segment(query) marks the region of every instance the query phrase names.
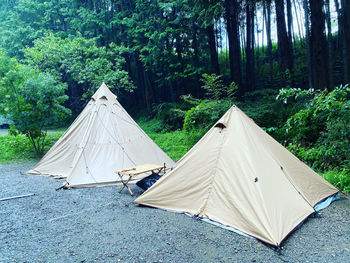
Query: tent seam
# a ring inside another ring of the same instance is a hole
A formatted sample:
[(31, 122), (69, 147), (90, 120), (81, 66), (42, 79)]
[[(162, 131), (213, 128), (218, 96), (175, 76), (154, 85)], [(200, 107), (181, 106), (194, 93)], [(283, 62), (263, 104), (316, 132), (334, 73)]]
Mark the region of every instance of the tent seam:
[[(86, 147), (87, 141), (86, 141), (82, 147), (79, 147), (81, 145), (77, 145), (77, 151), (80, 148), (82, 148), (83, 149), (79, 156), (73, 164), (73, 161), (71, 165), (73, 169), (70, 170), (70, 174), (67, 177), (66, 181), (68, 184), (68, 181), (72, 175), (72, 170), (73, 172), (74, 168), (80, 159), (83, 153), (84, 148)], [(98, 111), (92, 111), (92, 115), (90, 112), (89, 119), (87, 125), (87, 127), (83, 137), (82, 144), (88, 133), (89, 129), (91, 129), (91, 123), (93, 120), (93, 114), (97, 112)], [(94, 106), (96, 107), (96, 101)], [(86, 162), (85, 165), (87, 166)], [(74, 161), (75, 157), (73, 160)]]
[[(223, 134), (222, 138), (222, 142), (220, 144), (217, 156), (214, 167), (212, 168), (212, 172), (215, 168), (215, 172), (212, 175), (209, 186), (208, 194), (203, 203), (199, 209), (198, 215), (199, 215), (205, 211), (208, 201), (212, 192), (213, 184), (215, 180), (216, 175), (218, 170), (218, 164), (221, 154), (223, 146), (225, 140), (225, 136)], [(222, 130), (218, 132), (222, 134), (223, 129), (220, 129)]]

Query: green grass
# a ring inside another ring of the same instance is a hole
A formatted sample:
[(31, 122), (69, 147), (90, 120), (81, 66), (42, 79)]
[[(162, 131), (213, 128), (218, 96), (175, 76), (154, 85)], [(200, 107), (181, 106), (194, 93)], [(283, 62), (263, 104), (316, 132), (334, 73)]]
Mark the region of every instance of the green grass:
[(161, 133), (165, 131), (166, 131), (166, 129), (163, 124), (160, 120), (153, 118), (155, 119), (150, 120), (147, 118), (141, 118), (137, 120), (136, 121), (141, 128), (149, 135), (155, 133)]
[[(2, 135), (0, 138), (0, 163), (8, 163), (40, 158), (34, 151), (33, 147), (30, 142), (25, 135), (19, 135), (15, 136), (9, 135)], [(62, 133), (56, 133), (54, 134), (48, 134), (46, 139), (45, 148), (45, 152), (58, 140)]]
[(163, 151), (167, 153), (170, 158), (177, 161), (178, 160), (190, 149), (192, 145), (186, 144), (187, 138), (183, 131), (176, 131), (174, 132), (170, 132), (161, 134), (157, 133), (147, 133), (150, 137)]
[(350, 192), (350, 169), (345, 167), (337, 170), (330, 170), (321, 174), (325, 179), (336, 187), (344, 192)]
[(176, 161), (180, 159), (200, 138), (205, 132), (200, 130), (200, 131), (193, 133), (189, 135), (181, 130), (170, 132), (166, 132), (160, 120), (155, 119), (149, 120), (142, 118), (137, 121), (139, 125), (148, 135), (163, 151), (167, 153), (169, 157)]

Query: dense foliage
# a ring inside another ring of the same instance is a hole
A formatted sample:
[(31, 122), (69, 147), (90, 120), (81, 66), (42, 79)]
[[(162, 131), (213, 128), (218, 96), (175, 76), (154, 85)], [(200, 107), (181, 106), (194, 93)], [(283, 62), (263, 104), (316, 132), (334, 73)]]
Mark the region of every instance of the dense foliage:
[(328, 1), (321, 2), (312, 0), (264, 0), (254, 1), (222, 0), (218, 1), (190, 0), (99, 0), (95, 1), (39, 0), (11, 0), (0, 2), (0, 47), (4, 48), (9, 55), (51, 73), (59, 81), (67, 84), (68, 106), (76, 117), (84, 102), (78, 99), (87, 92), (95, 90), (99, 83), (103, 80), (117, 91), (134, 90), (133, 94), (120, 92), (120, 99), (134, 111), (150, 110), (153, 103), (178, 102), (180, 97), (189, 93), (198, 98), (206, 96), (200, 90), (200, 79), (203, 73), (221, 74), (226, 85), (234, 81), (238, 88), (239, 100), (245, 93), (263, 89), (297, 88), (332, 89), (335, 85), (346, 84), (350, 79), (350, 43), (349, 39), (350, 18), (350, 0), (335, 0), (331, 9)]
[(63, 83), (68, 83), (70, 88), (67, 92), (69, 96), (69, 102), (68, 106), (74, 111), (75, 115), (81, 111), (83, 103), (82, 98), (89, 98), (100, 85), (103, 81), (114, 91), (119, 95), (123, 91), (131, 91), (135, 88), (130, 80), (128, 74), (122, 67), (125, 62), (124, 58), (120, 56), (121, 48), (111, 44), (107, 47), (97, 47), (95, 39), (86, 39), (79, 35), (74, 38), (67, 38), (63, 39), (52, 34), (48, 34), (41, 38), (34, 41), (34, 46), (30, 48), (28, 46), (24, 51), (24, 62), (43, 72), (48, 72), (54, 76), (58, 80)]
[(302, 100), (303, 108), (288, 118), (285, 124), (282, 128), (284, 131), (284, 143), (289, 144), (289, 148), (294, 152), (302, 159), (306, 161), (315, 168), (326, 170), (330, 168), (350, 167), (350, 89), (348, 85), (335, 88), (331, 93), (325, 90), (316, 92), (313, 90), (281, 90), (280, 94), (280, 98), (287, 102), (288, 99), (293, 98), (298, 100)]
[(10, 131), (14, 134), (21, 133), (26, 135), (32, 144), (37, 154), (41, 156), (45, 143), (46, 129), (50, 126), (65, 118), (65, 116), (69, 114), (69, 110), (62, 105), (67, 98), (65, 94), (66, 85), (57, 82), (51, 74), (40, 72), (26, 65), (19, 64), (14, 60), (10, 60), (2, 54), (0, 59), (6, 60), (10, 65), (7, 69), (2, 72), (0, 90), (0, 112), (9, 119), (13, 121)]

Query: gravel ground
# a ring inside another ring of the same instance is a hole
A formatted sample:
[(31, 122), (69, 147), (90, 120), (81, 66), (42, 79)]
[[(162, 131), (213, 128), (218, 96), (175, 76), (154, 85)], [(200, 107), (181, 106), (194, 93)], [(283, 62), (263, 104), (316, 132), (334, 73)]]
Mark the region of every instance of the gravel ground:
[(321, 218), (311, 218), (285, 241), (281, 256), (260, 242), (220, 228), (184, 215), (135, 205), (131, 203), (141, 192), (136, 185), (131, 187), (136, 197), (131, 196), (125, 191), (119, 195), (116, 186), (54, 191), (63, 181), (47, 177), (20, 175), (19, 171), (25, 171), (35, 164), (29, 162), (22, 164), (0, 165), (0, 198), (30, 193), (35, 193), (35, 196), (5, 201), (0, 201), (0, 262), (350, 262), (350, 200), (343, 196), (321, 212)]

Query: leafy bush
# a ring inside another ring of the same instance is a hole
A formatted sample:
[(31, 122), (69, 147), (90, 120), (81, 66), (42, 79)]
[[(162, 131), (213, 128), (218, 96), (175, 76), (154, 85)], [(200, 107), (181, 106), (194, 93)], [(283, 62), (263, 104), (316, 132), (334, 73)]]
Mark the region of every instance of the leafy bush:
[(211, 74), (211, 75), (207, 74), (203, 74), (201, 80), (203, 83), (202, 87), (205, 91), (205, 96), (209, 99), (213, 100), (228, 99), (234, 99), (238, 88), (234, 81), (229, 86), (225, 86), (222, 79), (222, 75)]
[(322, 174), (323, 178), (324, 178), (329, 182), (339, 189), (345, 192), (350, 192), (350, 171), (349, 167), (342, 167), (334, 170), (330, 170)]
[(119, 94), (120, 91), (132, 91), (136, 88), (130, 79), (127, 71), (123, 70), (125, 60), (120, 53), (127, 51), (126, 48), (120, 47), (112, 43), (106, 47), (98, 47), (95, 38), (87, 39), (80, 34), (73, 38), (61, 38), (51, 33), (33, 41), (34, 47), (27, 47), (24, 51), (27, 63), (33, 67), (51, 74), (61, 81), (68, 84), (72, 89), (77, 89), (81, 84), (84, 88), (84, 97), (88, 98), (92, 95), (96, 88), (100, 86), (103, 81), (111, 88), (116, 90)]
[(184, 115), (185, 115), (183, 110), (184, 110), (190, 107), (184, 103), (159, 103), (161, 104), (154, 105), (152, 110), (153, 112), (153, 116), (162, 122), (162, 129), (158, 131), (172, 131), (182, 129), (184, 119)]
[(335, 89), (329, 92), (325, 90), (316, 92), (312, 90), (303, 91), (295, 89), (289, 90), (281, 90), (279, 98), (287, 103), (292, 97), (294, 100), (300, 98), (304, 101), (303, 108), (289, 118), (281, 129), (281, 133), (284, 133), (285, 141), (289, 144), (289, 148), (300, 158), (311, 163), (314, 168), (325, 170), (332, 168), (337, 168), (343, 165), (350, 166), (350, 103), (349, 99), (350, 93), (350, 88), (346, 85), (335, 88)]
[(164, 128), (162, 127), (164, 126), (161, 120), (160, 120), (156, 118), (150, 119), (147, 117), (142, 117), (137, 120), (138, 125), (144, 130), (147, 134), (158, 133), (162, 132)]
[(288, 117), (290, 109), (284, 106), (282, 102), (276, 100), (277, 91), (269, 89), (264, 89), (246, 93), (244, 96), (244, 101), (235, 103), (239, 107), (261, 127), (276, 137), (276, 132), (271, 132), (277, 130), (277, 128), (281, 127), (284, 123)]
[(189, 134), (194, 132), (194, 138), (198, 135), (197, 131), (201, 131), (200, 134), (209, 129), (232, 105), (235, 98), (235, 94), (237, 90), (237, 87), (233, 81), (229, 86), (225, 86), (222, 80), (222, 76), (203, 74), (201, 80), (203, 83), (202, 90), (204, 88), (207, 99), (203, 100), (194, 98), (189, 95), (182, 97), (184, 101), (194, 106), (190, 109), (184, 112), (185, 118), (184, 117), (183, 131)]
[(217, 120), (219, 120), (222, 115), (232, 106), (232, 102), (228, 100), (221, 100), (217, 101), (203, 100), (200, 104), (194, 107), (187, 111), (185, 117), (183, 127), (184, 132), (189, 133), (199, 130), (203, 130), (207, 131), (210, 127), (214, 125)]
[(26, 65), (17, 64), (13, 68), (9, 70), (1, 80), (0, 91), (0, 112), (14, 122), (10, 130), (14, 136), (19, 133), (26, 135), (34, 147), (35, 151), (38, 155), (42, 154), (45, 146), (46, 130), (48, 126), (58, 122), (65, 118), (71, 112), (62, 105), (68, 98), (64, 93), (67, 86), (57, 82), (51, 74), (39, 72)]

